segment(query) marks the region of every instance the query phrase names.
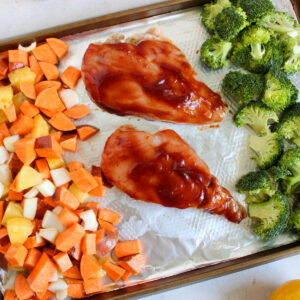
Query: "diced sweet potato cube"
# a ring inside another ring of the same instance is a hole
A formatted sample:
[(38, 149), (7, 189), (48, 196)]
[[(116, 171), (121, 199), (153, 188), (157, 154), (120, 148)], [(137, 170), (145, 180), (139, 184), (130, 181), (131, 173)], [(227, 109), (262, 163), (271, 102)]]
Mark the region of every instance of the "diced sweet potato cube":
[(26, 51), (22, 50), (9, 50), (8, 53), (9, 58), (9, 62), (20, 63), (21, 63), (26, 66), (28, 65), (28, 53)]
[(53, 260), (54, 260), (61, 271), (62, 272), (64, 272), (71, 268), (73, 265), (70, 259), (68, 254), (63, 252), (61, 252), (53, 256)]
[(54, 137), (50, 135), (46, 136), (40, 137), (36, 140), (35, 152), (41, 157), (50, 158), (60, 158), (62, 153), (62, 149), (61, 147)]
[(19, 267), (23, 267), (28, 251), (23, 245), (19, 244), (12, 244), (8, 249), (5, 255), (5, 257), (9, 263), (13, 266), (17, 268)]
[(73, 89), (76, 87), (78, 81), (81, 76), (81, 71), (74, 67), (70, 66), (61, 74), (61, 81), (64, 82), (62, 83), (68, 87), (68, 88)]
[(34, 122), (33, 119), (27, 116), (20, 113), (17, 118), (14, 122), (10, 129), (16, 134), (23, 135), (27, 134), (28, 133), (32, 130), (34, 126)]
[(55, 194), (55, 201), (58, 201), (58, 204), (64, 206), (68, 207), (70, 209), (75, 210), (79, 207), (80, 203), (79, 201), (67, 188), (63, 187), (58, 187)]
[(69, 172), (69, 174), (73, 181), (79, 188), (82, 192), (89, 192), (94, 189), (98, 186), (98, 184), (94, 177), (85, 169), (84, 168), (80, 168), (82, 169), (79, 169)]
[(36, 153), (34, 149), (35, 145), (35, 138), (29, 138), (31, 137), (27, 138), (23, 138), (14, 143), (15, 151), (16, 154), (19, 158), (24, 164), (29, 165), (33, 162), (36, 157)]
[(38, 262), (41, 256), (42, 255), (40, 251), (34, 248), (31, 248), (28, 252), (27, 257), (26, 257), (24, 265), (26, 269), (32, 270)]
[(47, 43), (46, 43), (39, 46), (32, 50), (33, 55), (35, 56), (37, 60), (50, 63), (52, 64), (56, 64), (57, 63), (57, 59), (56, 55), (51, 49)]

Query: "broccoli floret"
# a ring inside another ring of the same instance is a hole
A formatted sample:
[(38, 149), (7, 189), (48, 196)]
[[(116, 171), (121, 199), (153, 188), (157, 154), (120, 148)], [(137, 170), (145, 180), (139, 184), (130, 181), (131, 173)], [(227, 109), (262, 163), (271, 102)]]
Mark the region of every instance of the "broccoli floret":
[(241, 35), (235, 42), (233, 46), (233, 50), (231, 56), (231, 61), (235, 64), (251, 72), (256, 73), (260, 73), (262, 74), (267, 73), (271, 66), (276, 66), (281, 67), (283, 60), (283, 56), (281, 48), (278, 41), (275, 37), (271, 35), (269, 40), (264, 46), (264, 50), (262, 58), (259, 60), (253, 58), (251, 51), (251, 47), (245, 45), (241, 42), (245, 31), (243, 31)]
[(277, 111), (281, 111), (295, 103), (296, 103), (298, 96), (298, 92), (297, 88), (293, 85), (287, 76), (283, 71), (278, 68), (271, 68), (266, 75), (265, 80), (265, 89), (264, 94), (262, 98), (262, 102), (269, 107)]
[(291, 227), (293, 229), (299, 234), (300, 234), (300, 203), (299, 199), (297, 199), (292, 211), (290, 219)]
[(237, 0), (236, 2), (238, 6), (242, 8), (246, 13), (248, 22), (251, 23), (256, 22), (261, 18), (272, 13), (274, 11), (274, 7), (271, 1), (269, 0)]
[(272, 178), (276, 183), (279, 179), (282, 179), (289, 175), (291, 175), (290, 171), (288, 170), (284, 167), (277, 165), (276, 166), (272, 166), (269, 170), (268, 168), (268, 173)]
[(230, 71), (225, 77), (222, 84), (222, 88), (225, 93), (232, 97), (239, 102), (243, 104), (247, 104), (251, 101), (257, 99), (262, 93), (264, 89), (264, 80), (263, 76), (256, 74), (245, 74), (238, 71), (234, 72)]
[(282, 40), (283, 51), (284, 57), (284, 63), (282, 68), (286, 73), (291, 74), (289, 73), (294, 73), (300, 70), (300, 45), (298, 45), (298, 43), (297, 38), (290, 37), (287, 35), (283, 35), (281, 40)]
[(214, 22), (217, 15), (225, 8), (231, 6), (231, 4), (229, 0), (218, 0), (214, 3), (212, 2), (204, 5), (203, 7), (202, 16), (202, 21), (203, 23), (210, 32), (213, 32), (214, 30)]
[(220, 39), (220, 38), (216, 36), (213, 36), (209, 38), (202, 44), (201, 49), (201, 57), (203, 61), (206, 65), (212, 69), (217, 69), (222, 67), (226, 64), (226, 60), (229, 52), (231, 50), (232, 44), (231, 42), (224, 41)]
[(267, 15), (265, 17), (260, 20), (259, 20), (258, 24), (267, 28), (275, 33), (279, 35), (285, 33), (293, 37), (296, 37), (300, 35), (300, 27), (297, 21), (287, 13), (285, 12), (279, 12), (277, 11)]
[(284, 153), (280, 159), (278, 165), (284, 168), (285, 168), (291, 172), (291, 175), (289, 175), (283, 178), (282, 183), (282, 187), (284, 191), (287, 195), (294, 194), (299, 194), (300, 192), (300, 149), (298, 148), (294, 148), (288, 150)]
[(241, 41), (244, 46), (246, 46), (250, 47), (251, 51), (251, 55), (254, 60), (261, 60), (263, 57), (265, 53), (265, 46), (269, 41), (271, 36), (270, 32), (266, 29), (262, 27), (260, 27), (256, 25), (252, 25), (252, 26), (246, 28), (243, 33)]
[(263, 136), (250, 135), (249, 145), (252, 150), (257, 154), (252, 158), (256, 160), (258, 165), (261, 169), (267, 169), (276, 163), (283, 151), (284, 146), (283, 139), (276, 133), (269, 133)]
[(280, 118), (280, 122), (276, 124), (272, 127), (272, 130), (277, 132), (280, 135), (296, 144), (299, 148), (300, 146), (300, 103), (296, 103), (284, 111)]
[(260, 171), (251, 172), (241, 177), (239, 181), (237, 182), (236, 187), (239, 193), (246, 194), (246, 200), (248, 203), (255, 202), (261, 202), (266, 200), (268, 196), (272, 196), (276, 191), (276, 187), (274, 183), (271, 179), (266, 172)]
[(268, 121), (271, 120), (278, 122), (278, 117), (275, 112), (259, 102), (253, 102), (241, 107), (234, 117), (234, 121), (237, 127), (242, 127), (246, 125), (250, 126), (257, 134), (262, 135), (266, 134), (270, 131), (269, 128)]
[(228, 41), (232, 39), (244, 28), (249, 24), (246, 21), (246, 15), (243, 11), (242, 9), (233, 6), (223, 9), (217, 16), (214, 23), (215, 29), (215, 31), (220, 38)]
[(276, 192), (269, 200), (265, 202), (259, 203), (250, 203), (248, 207), (249, 216), (255, 219), (253, 226), (253, 230), (261, 239), (266, 240), (273, 239), (276, 237), (286, 229), (288, 224), (290, 214), (290, 210), (289, 205), (284, 195)]

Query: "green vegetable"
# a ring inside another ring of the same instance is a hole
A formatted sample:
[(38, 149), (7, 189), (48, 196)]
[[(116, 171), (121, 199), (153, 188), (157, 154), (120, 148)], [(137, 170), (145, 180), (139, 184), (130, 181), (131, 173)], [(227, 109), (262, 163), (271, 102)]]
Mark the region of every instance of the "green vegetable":
[(250, 135), (249, 147), (257, 154), (252, 159), (256, 159), (258, 166), (262, 169), (267, 169), (276, 163), (283, 151), (284, 146), (282, 138), (276, 133), (269, 133), (263, 136)]
[(284, 153), (280, 159), (278, 164), (282, 167), (291, 172), (291, 175), (285, 176), (282, 181), (282, 187), (284, 191), (287, 195), (300, 193), (300, 149), (298, 148), (294, 148), (288, 150)]
[(289, 170), (288, 170), (284, 167), (276, 165), (274, 166), (272, 166), (269, 170), (268, 168), (268, 173), (272, 178), (276, 183), (279, 179), (282, 179), (291, 174)]
[(242, 35), (241, 41), (244, 46), (246, 46), (250, 47), (250, 51), (251, 55), (254, 60), (261, 60), (263, 57), (265, 53), (265, 46), (270, 40), (271, 36), (270, 32), (266, 29), (262, 27), (260, 27), (256, 25), (252, 25), (252, 26), (247, 27), (244, 31)]
[(252, 50), (251, 46), (247, 45), (242, 42), (243, 41), (246, 30), (244, 30), (239, 37), (238, 37), (233, 45), (233, 48), (231, 56), (231, 61), (235, 64), (249, 71), (250, 72), (263, 74), (268, 72), (268, 71), (272, 66), (276, 66), (281, 67), (283, 60), (283, 54), (279, 42), (275, 37), (271, 35), (269, 40), (261, 49), (262, 59), (257, 59), (258, 56)]
[(275, 131), (286, 139), (290, 140), (294, 143), (299, 147), (300, 147), (300, 103), (296, 103), (284, 111), (280, 118), (280, 122), (276, 124), (272, 127), (273, 131)]
[(239, 0), (231, 0), (231, 2), (234, 6), (238, 6), (238, 4)]
[(236, 187), (239, 193), (246, 194), (246, 200), (248, 203), (255, 202), (261, 202), (266, 200), (268, 196), (272, 196), (275, 192), (276, 188), (275, 184), (265, 171), (257, 171), (255, 172), (251, 172), (241, 177), (239, 181), (237, 182)]
[(251, 23), (256, 22), (261, 18), (272, 13), (274, 11), (274, 7), (271, 1), (269, 0), (235, 0), (237, 6), (241, 7), (246, 13), (248, 22)]
[(259, 102), (253, 102), (241, 107), (235, 115), (234, 117), (234, 121), (237, 127), (242, 127), (246, 125), (250, 126), (257, 134), (267, 134), (269, 131), (269, 126), (268, 124), (269, 120), (274, 120), (272, 121), (278, 122), (278, 117), (275, 112)]
[(216, 34), (222, 39), (228, 41), (232, 39), (244, 28), (249, 24), (246, 21), (246, 15), (244, 11), (242, 9), (232, 6), (224, 9), (216, 17), (214, 24)]
[(290, 221), (292, 229), (293, 229), (298, 232), (299, 235), (300, 233), (300, 203), (299, 199), (297, 199), (292, 212), (291, 214)]
[(269, 200), (265, 202), (259, 203), (250, 203), (248, 207), (249, 215), (250, 217), (255, 219), (253, 226), (253, 230), (261, 239), (266, 240), (273, 239), (276, 237), (286, 229), (288, 224), (290, 213), (290, 209), (287, 201), (284, 195), (276, 192)]
[(298, 97), (298, 92), (297, 88), (293, 85), (285, 73), (281, 70), (277, 68), (271, 68), (265, 78), (266, 80), (266, 85), (263, 97), (262, 98), (262, 102), (267, 106), (276, 111), (281, 111), (295, 103)]
[(300, 35), (300, 27), (297, 21), (287, 13), (285, 12), (279, 12), (277, 11), (267, 15), (265, 17), (258, 21), (258, 25), (264, 26), (275, 33), (280, 35), (284, 33), (288, 34), (292, 37), (296, 37)]
[(201, 49), (201, 57), (203, 61), (206, 65), (212, 69), (217, 69), (222, 67), (226, 64), (226, 60), (229, 52), (231, 50), (232, 44), (229, 42), (221, 40), (218, 36), (213, 36), (209, 38), (202, 44)]
[(235, 72), (231, 71), (225, 77), (222, 84), (222, 88), (226, 94), (230, 95), (240, 103), (247, 104), (251, 101), (257, 99), (262, 93), (264, 89), (264, 79), (261, 75), (253, 74), (245, 74), (238, 71)]
[(285, 34), (286, 35), (283, 35), (281, 39), (282, 40), (284, 59), (284, 63), (282, 68), (286, 73), (291, 74), (289, 73), (294, 73), (300, 70), (300, 46), (298, 43), (297, 38), (293, 38)]
[(217, 0), (215, 3), (213, 2), (206, 4), (203, 6), (202, 17), (202, 21), (203, 23), (210, 32), (213, 32), (214, 30), (214, 22), (217, 15), (225, 8), (231, 6), (231, 4), (229, 0)]

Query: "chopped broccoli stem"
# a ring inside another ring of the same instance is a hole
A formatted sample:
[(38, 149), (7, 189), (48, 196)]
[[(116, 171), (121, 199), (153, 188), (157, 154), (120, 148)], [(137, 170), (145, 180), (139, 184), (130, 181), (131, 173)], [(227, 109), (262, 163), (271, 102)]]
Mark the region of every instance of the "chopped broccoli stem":
[(213, 36), (209, 38), (202, 44), (201, 49), (201, 57), (203, 61), (206, 65), (212, 69), (217, 69), (222, 67), (226, 64), (226, 60), (230, 50), (231, 50), (232, 44), (229, 42), (224, 41), (220, 39), (220, 38), (216, 36)]
[(275, 131), (280, 135), (299, 146), (300, 148), (300, 103), (296, 103), (285, 110), (281, 116), (280, 119), (279, 123), (273, 126), (273, 131)]
[(214, 23), (215, 29), (215, 31), (217, 34), (221, 39), (229, 41), (235, 37), (240, 31), (248, 25), (246, 21), (246, 15), (243, 11), (242, 9), (232, 6), (224, 9), (217, 16)]
[(248, 22), (251, 23), (258, 21), (262, 17), (271, 13), (274, 11), (274, 7), (271, 1), (269, 0), (237, 0), (237, 5), (241, 7), (246, 13)]
[(214, 30), (214, 22), (217, 15), (225, 8), (231, 6), (231, 4), (229, 0), (218, 0), (214, 3), (212, 2), (204, 5), (203, 7), (202, 16), (202, 21), (206, 28), (211, 32), (215, 31)]
[(241, 40), (241, 41), (244, 46), (250, 46), (251, 50), (251, 55), (254, 60), (261, 60), (263, 57), (266, 51), (265, 46), (270, 40), (271, 36), (270, 32), (266, 29), (262, 27), (260, 27), (256, 25), (254, 25), (247, 27), (243, 32)]
[(235, 41), (233, 46), (233, 50), (230, 58), (233, 63), (251, 72), (255, 73), (259, 73), (263, 74), (268, 72), (268, 71), (272, 66), (276, 66), (281, 67), (283, 63), (283, 57), (281, 48), (279, 42), (275, 37), (271, 35), (270, 39), (267, 43), (263, 44), (263, 51), (261, 52), (262, 56), (260, 60), (254, 51), (252, 51), (251, 45), (248, 45), (242, 42), (245, 35), (246, 29), (241, 34)]
[(266, 86), (262, 101), (265, 105), (277, 111), (281, 111), (295, 103), (298, 97), (298, 92), (297, 88), (293, 85), (285, 73), (281, 70), (277, 68), (271, 68), (266, 77)]
[(243, 104), (248, 104), (250, 101), (255, 100), (263, 93), (264, 87), (264, 80), (263, 76), (256, 74), (245, 74), (238, 71), (234, 72), (230, 71), (225, 77), (222, 84), (222, 88), (225, 93), (232, 97), (240, 103)]
[(263, 56), (265, 53), (265, 49), (263, 44), (257, 43), (253, 43), (255, 44), (251, 44), (251, 54), (253, 58), (253, 59), (257, 60), (261, 60)]
[(258, 25), (264, 26), (265, 27), (271, 30), (275, 33), (280, 35), (285, 33), (292, 37), (296, 37), (300, 35), (300, 27), (297, 21), (287, 13), (285, 12), (281, 12), (277, 11), (272, 13), (265, 16), (265, 17), (258, 21)]
[(275, 164), (281, 155), (284, 147), (283, 140), (279, 137), (277, 133), (268, 133), (267, 135), (261, 136), (251, 135), (249, 144), (250, 148), (257, 154), (253, 157), (257, 162), (258, 166), (262, 169), (266, 169), (270, 167)]
[(270, 121), (278, 122), (278, 117), (276, 113), (272, 110), (265, 106), (259, 102), (252, 102), (240, 108), (240, 110), (236, 113), (234, 117), (234, 121), (237, 127), (242, 127), (246, 125), (250, 126), (257, 134), (265, 134), (269, 133), (269, 126), (268, 122)]
[(276, 237), (286, 229), (288, 224), (290, 213), (290, 209), (287, 201), (284, 195), (276, 193), (267, 201), (260, 203), (250, 203), (248, 207), (249, 215), (250, 217), (255, 219), (253, 226), (253, 230), (261, 239), (266, 240), (273, 239)]

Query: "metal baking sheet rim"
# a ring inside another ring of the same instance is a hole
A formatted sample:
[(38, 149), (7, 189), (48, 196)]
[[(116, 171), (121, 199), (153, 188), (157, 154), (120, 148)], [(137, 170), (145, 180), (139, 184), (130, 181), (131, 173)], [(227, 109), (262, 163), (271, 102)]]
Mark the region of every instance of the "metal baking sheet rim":
[[(93, 296), (98, 299), (104, 299), (108, 298), (115, 299), (120, 299), (124, 297), (129, 298), (127, 297), (135, 296), (155, 291), (159, 289), (174, 287), (176, 285), (185, 284), (197, 280), (204, 280), (215, 276), (219, 276), (223, 274), (252, 266), (252, 265), (264, 263), (271, 260), (277, 259), (283, 256), (295, 254), (300, 251), (300, 246), (297, 242), (266, 251), (231, 259), (206, 265), (199, 266), (175, 275), (160, 279), (154, 279), (145, 283), (141, 282), (131, 286), (123, 288), (110, 292)], [(91, 34), (110, 31), (111, 32), (115, 32), (119, 29), (129, 24), (132, 27), (146, 25), (153, 23), (163, 18), (172, 18), (177, 16), (183, 12), (181, 11), (175, 11), (170, 13), (152, 17), (146, 19), (133, 21), (128, 23), (121, 24), (85, 32), (84, 34)], [(76, 34), (71, 36), (67, 36), (65, 40), (70, 40), (78, 37)], [(191, 274), (189, 277), (181, 276), (184, 274)], [(276, 252), (277, 249), (282, 249), (281, 252)], [(159, 284), (154, 284), (156, 280)], [(238, 267), (235, 262), (238, 262)], [(192, 10), (192, 8), (187, 10)]]

